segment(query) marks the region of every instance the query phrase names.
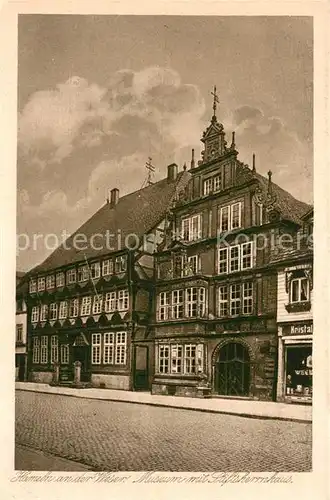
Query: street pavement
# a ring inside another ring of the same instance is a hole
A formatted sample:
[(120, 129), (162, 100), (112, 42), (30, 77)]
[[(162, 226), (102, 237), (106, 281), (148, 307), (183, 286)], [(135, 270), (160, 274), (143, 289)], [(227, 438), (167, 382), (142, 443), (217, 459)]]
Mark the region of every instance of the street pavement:
[[(83, 399), (73, 397), (16, 390), (16, 444), (84, 464), (93, 470), (118, 471), (194, 471), (295, 472), (311, 470), (312, 441), (312, 424), (275, 420), (251, 419), (232, 415), (208, 413), (170, 408), (164, 408), (118, 402)], [(45, 470), (59, 470), (54, 458), (54, 467), (48, 461)], [(32, 460), (28, 470), (38, 470)]]
[(40, 450), (34, 450), (18, 444), (15, 445), (15, 470), (20, 470), (49, 471), (49, 470), (56, 471), (80, 472), (89, 470), (89, 467), (73, 461), (46, 453)]

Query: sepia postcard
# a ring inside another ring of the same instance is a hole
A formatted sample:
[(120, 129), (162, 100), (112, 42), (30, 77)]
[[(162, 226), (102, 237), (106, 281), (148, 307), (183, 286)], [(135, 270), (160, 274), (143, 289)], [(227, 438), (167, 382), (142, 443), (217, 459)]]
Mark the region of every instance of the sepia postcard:
[(297, 499), (328, 497), (326, 472), (329, 466), (329, 326), (328, 311), (329, 171), (329, 64), (328, 39), (329, 5), (325, 2), (144, 2), (21, 2), (5, 2), (0, 13), (1, 30), (2, 212), (2, 311), (5, 339), (1, 354), (4, 373), (1, 436), (1, 486), (6, 498), (65, 498), (73, 493), (84, 499), (96, 494), (116, 498), (222, 498), (294, 495)]

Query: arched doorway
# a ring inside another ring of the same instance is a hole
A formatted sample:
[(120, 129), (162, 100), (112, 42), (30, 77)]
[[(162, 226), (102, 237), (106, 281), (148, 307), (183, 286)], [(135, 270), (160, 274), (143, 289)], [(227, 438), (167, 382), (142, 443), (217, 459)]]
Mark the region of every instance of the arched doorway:
[(238, 342), (228, 342), (220, 348), (218, 356), (215, 365), (215, 390), (220, 394), (234, 396), (249, 396), (250, 380), (250, 356), (247, 347)]

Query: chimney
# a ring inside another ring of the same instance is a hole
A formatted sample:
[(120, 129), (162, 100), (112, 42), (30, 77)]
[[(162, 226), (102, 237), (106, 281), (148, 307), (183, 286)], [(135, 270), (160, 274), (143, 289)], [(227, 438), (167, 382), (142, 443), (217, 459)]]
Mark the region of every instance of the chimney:
[(167, 178), (168, 182), (174, 181), (177, 177), (178, 173), (178, 165), (174, 163), (171, 164), (167, 166)]
[(191, 165), (191, 169), (195, 168), (195, 154), (194, 156), (195, 151), (196, 150), (192, 149)]
[(117, 188), (113, 188), (110, 192), (110, 196), (108, 199), (108, 203), (110, 203), (110, 207), (112, 208), (118, 203), (119, 197), (119, 189)]

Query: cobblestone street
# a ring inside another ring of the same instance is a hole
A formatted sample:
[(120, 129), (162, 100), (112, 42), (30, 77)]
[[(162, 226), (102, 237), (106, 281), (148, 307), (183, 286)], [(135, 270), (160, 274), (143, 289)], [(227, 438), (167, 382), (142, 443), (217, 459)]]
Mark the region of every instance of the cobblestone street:
[(312, 425), (282, 421), (253, 419), (221, 414), (204, 413), (197, 411), (153, 407), (143, 405), (83, 399), (65, 396), (16, 391), (16, 443), (88, 465), (95, 470), (118, 471), (124, 470), (141, 471), (153, 470), (160, 471), (240, 471), (252, 472), (267, 471), (281, 472), (311, 471), (312, 435)]

